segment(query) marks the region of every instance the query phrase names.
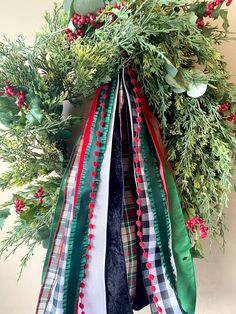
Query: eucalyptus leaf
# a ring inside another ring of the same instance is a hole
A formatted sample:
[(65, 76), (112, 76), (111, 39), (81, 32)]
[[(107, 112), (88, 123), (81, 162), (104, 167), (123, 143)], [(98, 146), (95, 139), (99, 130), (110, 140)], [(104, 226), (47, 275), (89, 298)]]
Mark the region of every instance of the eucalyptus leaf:
[(104, 2), (103, 0), (75, 0), (73, 1), (73, 5), (74, 11), (78, 14), (82, 15), (86, 15), (89, 13), (96, 13), (96, 12), (99, 8), (103, 8), (105, 7)]
[(69, 12), (71, 8), (73, 1), (74, 0), (64, 0), (63, 6), (64, 10)]
[(44, 226), (42, 227), (37, 231), (36, 238), (37, 240), (42, 241), (49, 238), (50, 234), (50, 229), (48, 227)]
[(167, 74), (165, 77), (166, 82), (170, 85), (175, 88), (181, 89), (185, 87), (181, 84), (183, 83), (176, 80), (176, 79), (171, 76)]
[(171, 62), (166, 62), (165, 64), (165, 68), (169, 76), (173, 77), (173, 78), (177, 75), (178, 71), (179, 70), (175, 67), (174, 66)]
[(203, 96), (207, 90), (208, 84), (204, 83), (192, 82), (191, 81), (188, 87), (187, 92), (187, 93), (189, 97), (196, 98)]
[(5, 220), (10, 214), (10, 209), (7, 208), (5, 209), (0, 210), (0, 230), (2, 230), (3, 226), (4, 226)]
[(196, 22), (198, 18), (196, 14), (194, 12), (190, 12), (189, 15), (189, 19), (192, 25), (196, 26)]
[(43, 120), (43, 113), (41, 109), (41, 101), (39, 97), (35, 96), (32, 100), (30, 105), (31, 109), (27, 112), (26, 117), (30, 124), (36, 125), (40, 124)]
[(178, 94), (180, 94), (185, 92), (188, 90), (185, 88), (173, 88), (173, 91)]
[(45, 238), (42, 242), (42, 245), (44, 249), (47, 249), (49, 244), (49, 238), (46, 239)]

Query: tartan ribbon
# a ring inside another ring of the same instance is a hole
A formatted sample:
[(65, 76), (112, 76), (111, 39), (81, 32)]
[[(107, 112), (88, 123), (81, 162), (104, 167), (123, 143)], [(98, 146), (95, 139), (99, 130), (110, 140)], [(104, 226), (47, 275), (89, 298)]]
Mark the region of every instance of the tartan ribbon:
[[(136, 227), (136, 212), (137, 208), (136, 201), (135, 185), (134, 180), (132, 162), (132, 147), (130, 147), (128, 139), (128, 129), (127, 122), (126, 107), (124, 107), (122, 109), (122, 120), (126, 120), (122, 124), (122, 161), (123, 175), (124, 185), (123, 208), (123, 218), (121, 226), (121, 230), (124, 253), (125, 260), (126, 264), (126, 269), (129, 291), (130, 297), (133, 304), (136, 296), (137, 274), (137, 267), (138, 257)], [(127, 102), (124, 104), (124, 89), (122, 88), (120, 93), (122, 94), (122, 101), (125, 106), (127, 106)], [(123, 81), (122, 86), (123, 88)]]

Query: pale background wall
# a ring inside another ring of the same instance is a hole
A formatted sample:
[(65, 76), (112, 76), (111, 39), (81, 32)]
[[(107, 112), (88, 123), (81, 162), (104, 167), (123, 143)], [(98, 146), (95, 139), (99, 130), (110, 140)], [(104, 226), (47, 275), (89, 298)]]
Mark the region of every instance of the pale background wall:
[[(224, 256), (215, 245), (209, 252), (207, 261), (196, 261), (196, 267), (198, 286), (198, 301), (196, 314), (211, 314), (215, 313), (236, 314), (236, 300), (235, 296), (236, 290), (236, 267), (235, 263), (236, 257), (236, 248), (235, 244), (236, 232), (235, 224), (236, 218), (236, 201), (235, 194), (231, 196), (230, 206), (226, 211), (228, 219), (229, 232), (226, 235), (227, 246)], [(40, 281), (43, 258), (45, 253), (40, 247), (24, 272), (20, 281), (17, 285), (16, 281), (20, 256), (23, 254), (23, 250), (13, 257), (6, 261), (0, 261), (0, 314), (33, 314), (34, 312), (40, 285)], [(19, 34), (23, 34), (26, 38), (27, 42), (32, 43), (35, 33), (43, 23), (43, 17), (44, 11), (52, 8), (53, 4), (53, 0), (26, 0), (22, 1), (16, 0), (11, 0), (5, 1), (1, 0), (0, 13), (0, 34), (5, 33), (8, 37), (13, 38)], [(236, 83), (236, 61), (235, 56), (236, 42), (225, 44), (221, 49), (225, 55), (228, 65), (229, 70), (232, 75), (232, 80)], [(231, 7), (230, 13), (231, 31), (236, 31), (236, 5), (235, 1)], [(11, 194), (10, 193), (0, 193), (0, 201), (2, 202)], [(7, 227), (5, 230), (10, 228), (12, 221), (8, 221)], [(138, 313), (148, 314), (150, 310), (145, 310)], [(0, 231), (0, 238), (3, 238), (4, 233)], [(209, 244), (205, 242), (205, 246), (208, 248)], [(0, 172), (2, 167), (0, 163)]]

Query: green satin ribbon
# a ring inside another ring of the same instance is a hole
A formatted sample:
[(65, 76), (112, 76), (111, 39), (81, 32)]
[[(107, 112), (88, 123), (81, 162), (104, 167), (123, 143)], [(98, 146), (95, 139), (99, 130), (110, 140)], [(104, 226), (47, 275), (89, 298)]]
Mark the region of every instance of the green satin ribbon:
[[(88, 233), (88, 205), (90, 200), (89, 195), (91, 191), (90, 184), (91, 180), (92, 162), (94, 158), (93, 154), (96, 148), (93, 144), (95, 139), (95, 132), (98, 128), (100, 109), (96, 112), (94, 121), (91, 130), (91, 139), (87, 149), (84, 164), (84, 168), (82, 172), (77, 201), (75, 208), (75, 215), (72, 224), (71, 234), (70, 236), (68, 253), (64, 287), (63, 302), (64, 314), (71, 314), (75, 312), (76, 307), (76, 303), (78, 296), (80, 283), (83, 279), (85, 259), (86, 248), (88, 243), (87, 235)], [(109, 99), (109, 103), (106, 114), (103, 132), (101, 139), (100, 153), (98, 161), (97, 173), (99, 174), (105, 150), (109, 126), (109, 123), (114, 102), (114, 92), (116, 85), (116, 81), (112, 81)], [(97, 183), (100, 178), (96, 178)], [(101, 97), (100, 104), (103, 100)]]
[(194, 269), (193, 260), (190, 251), (190, 243), (188, 234), (186, 228), (183, 214), (180, 202), (179, 197), (174, 178), (172, 173), (166, 163), (164, 169), (164, 174), (167, 187), (170, 209), (170, 216), (172, 232), (172, 249), (176, 267), (177, 273), (177, 281), (176, 285), (177, 291), (177, 295), (180, 302), (181, 306), (185, 313), (190, 314), (195, 314), (196, 298), (196, 288), (195, 273)]

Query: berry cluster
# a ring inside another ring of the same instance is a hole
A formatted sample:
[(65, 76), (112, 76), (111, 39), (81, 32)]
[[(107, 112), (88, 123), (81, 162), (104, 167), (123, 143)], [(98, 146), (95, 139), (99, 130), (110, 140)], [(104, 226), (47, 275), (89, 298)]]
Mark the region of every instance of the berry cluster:
[[(204, 14), (204, 17), (209, 17), (210, 19), (213, 15), (212, 13), (214, 9), (221, 5), (225, 2), (226, 2), (226, 6), (230, 6), (233, 0), (214, 0), (209, 2), (208, 2), (206, 6), (206, 10)], [(202, 18), (198, 18), (196, 22), (198, 28), (201, 28), (205, 26), (205, 23), (203, 19)]]
[(90, 13), (89, 13), (85, 16), (80, 15), (75, 13), (75, 14), (72, 16), (71, 21), (76, 29), (74, 32), (69, 28), (65, 29), (64, 32), (67, 36), (68, 41), (71, 42), (75, 40), (79, 37), (83, 37), (85, 33), (85, 31), (88, 27), (90, 25), (94, 27), (94, 28), (98, 28), (102, 26), (102, 24), (100, 23), (96, 23), (96, 17), (94, 14)]
[(44, 193), (43, 189), (40, 185), (40, 188), (39, 186), (36, 193), (34, 193), (34, 198), (37, 199), (38, 199), (38, 204), (41, 205), (42, 205), (43, 201), (42, 197)]
[(230, 106), (231, 105), (227, 102), (224, 102), (224, 104), (223, 102), (217, 110), (218, 113), (222, 113), (228, 110)]
[(25, 206), (24, 202), (20, 199), (17, 198), (15, 201), (15, 210), (17, 214), (18, 212), (18, 214), (22, 212), (24, 207), (25, 207)]
[(95, 15), (91, 13), (89, 13), (85, 16), (81, 15), (75, 13), (71, 18), (71, 23), (72, 21), (74, 28), (75, 26), (75, 30), (74, 32), (69, 28), (65, 29), (64, 32), (66, 35), (69, 42), (73, 42), (75, 40), (79, 37), (83, 37), (85, 34), (86, 30), (90, 27), (94, 28), (92, 29), (97, 29), (104, 25), (104, 21), (98, 21), (98, 16), (99, 16), (104, 13), (104, 16), (111, 16), (111, 19), (109, 20), (109, 24), (113, 23), (115, 19), (115, 15), (112, 11), (112, 9), (116, 9), (120, 10), (125, 6), (123, 2), (117, 2), (119, 3), (114, 3), (111, 10), (101, 8), (97, 10), (97, 15)]
[(104, 85), (104, 91), (102, 97), (103, 100), (101, 104), (102, 109), (100, 115), (99, 127), (96, 131), (96, 138), (94, 142), (94, 145), (96, 148), (94, 152), (94, 159), (92, 163), (93, 169), (90, 175), (91, 177), (90, 188), (91, 188), (89, 196), (90, 197), (90, 201), (88, 205), (89, 212), (88, 215), (89, 222), (88, 229), (88, 243), (85, 256), (86, 261), (84, 265), (84, 273), (83, 280), (80, 284), (80, 288), (78, 305), (81, 310), (81, 314), (85, 314), (85, 307), (83, 299), (84, 299), (84, 289), (86, 285), (87, 270), (89, 266), (90, 252), (92, 249), (92, 241), (94, 236), (93, 231), (95, 227), (94, 222), (93, 224), (94, 213), (96, 194), (96, 180), (98, 168), (99, 157), (100, 153), (99, 149), (101, 146), (101, 138), (104, 127), (104, 121), (106, 114), (106, 102), (108, 97), (109, 85)]
[(226, 116), (225, 114), (225, 116), (223, 115), (225, 111), (229, 110), (231, 105), (230, 104), (229, 102), (225, 102), (221, 104), (217, 110), (218, 113), (222, 114), (222, 118), (231, 122), (236, 120), (236, 113), (230, 113), (230, 114)]
[(208, 229), (204, 224), (203, 220), (198, 216), (194, 217), (193, 217), (186, 222), (186, 225), (187, 229), (193, 231), (191, 232), (195, 232), (194, 228), (195, 228), (196, 225), (200, 225), (199, 229), (200, 231), (200, 238), (204, 239), (205, 238), (207, 237), (207, 233)]
[[(11, 97), (17, 97), (17, 99), (15, 103), (16, 104), (18, 108), (26, 109), (27, 108), (25, 102), (25, 94), (24, 90), (20, 89), (19, 90), (15, 90), (14, 88), (9, 82), (5, 81), (4, 84), (4, 91), (6, 96)], [(4, 93), (1, 93), (0, 96), (4, 95)]]
[(139, 152), (140, 154), (140, 134), (142, 119), (142, 115), (141, 117), (142, 111), (141, 105), (140, 90), (140, 85), (135, 76), (135, 74), (130, 68), (127, 72), (130, 78), (130, 81), (133, 86), (133, 91), (135, 95), (135, 100), (136, 108), (135, 108), (137, 115), (136, 119), (136, 123), (134, 126), (134, 149), (133, 147), (134, 155), (134, 159), (135, 169), (134, 167), (136, 186), (137, 200), (136, 202), (138, 206), (137, 213), (137, 218), (136, 225), (138, 229), (137, 235), (139, 239), (139, 245), (142, 251), (142, 255), (146, 261), (146, 268), (149, 274), (147, 278), (151, 281), (150, 289), (153, 295), (152, 299), (155, 304), (157, 313), (162, 313), (163, 309), (158, 304), (159, 301), (156, 290), (156, 286), (154, 285), (155, 277), (152, 272), (153, 265), (149, 260), (149, 256), (147, 251), (145, 247), (145, 243), (143, 242), (142, 223), (142, 201), (141, 196), (143, 189), (141, 174), (140, 159)]
[(117, 2), (113, 4), (113, 8), (121, 10), (119, 9), (122, 9), (124, 6), (124, 2), (118, 2), (117, 4)]
[(232, 113), (226, 117), (227, 120), (231, 122), (236, 120), (236, 113)]

